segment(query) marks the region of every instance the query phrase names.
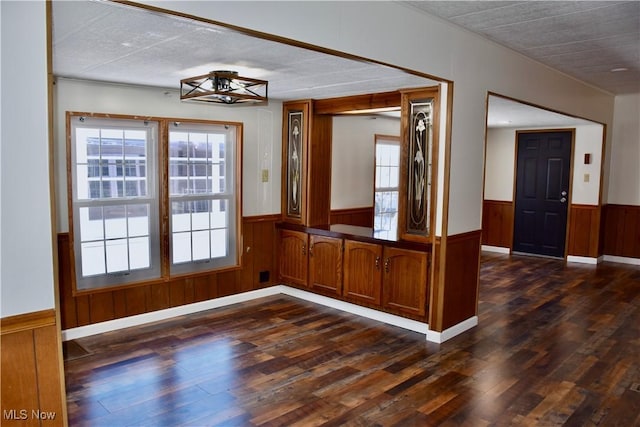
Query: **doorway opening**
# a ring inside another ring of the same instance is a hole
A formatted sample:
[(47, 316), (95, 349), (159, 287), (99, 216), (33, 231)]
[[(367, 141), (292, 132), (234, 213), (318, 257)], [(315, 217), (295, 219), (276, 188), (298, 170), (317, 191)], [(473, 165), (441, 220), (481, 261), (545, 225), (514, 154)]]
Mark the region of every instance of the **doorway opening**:
[(517, 132), (517, 148), (514, 227), (513, 236), (513, 252), (560, 258), (564, 258), (565, 250), (569, 198), (572, 143), (574, 131), (567, 131), (551, 131)]
[[(489, 93), (487, 99), (487, 117), (485, 145), (485, 166), (482, 215), (482, 250), (507, 254), (514, 252), (555, 257), (582, 262), (584, 257), (597, 257), (594, 250), (584, 251), (585, 240), (597, 242), (599, 218), (601, 203), (601, 181), (605, 142), (605, 128), (603, 124), (553, 111), (500, 95)], [(518, 185), (532, 196), (536, 189), (542, 191), (541, 200), (549, 198), (562, 209), (554, 211), (545, 210), (544, 203), (539, 207), (522, 206), (518, 200)], [(518, 148), (523, 149), (526, 144), (532, 145), (528, 151), (535, 152), (542, 150), (546, 153), (541, 160), (537, 155), (519, 162), (529, 165), (518, 164)], [(532, 170), (530, 179), (517, 178), (527, 167)], [(560, 146), (569, 150), (560, 156), (565, 160), (559, 160), (557, 150)], [(535, 142), (532, 138), (546, 138), (546, 142)], [(565, 140), (558, 139), (564, 132), (567, 136)], [(542, 212), (540, 219), (536, 217), (538, 211)]]

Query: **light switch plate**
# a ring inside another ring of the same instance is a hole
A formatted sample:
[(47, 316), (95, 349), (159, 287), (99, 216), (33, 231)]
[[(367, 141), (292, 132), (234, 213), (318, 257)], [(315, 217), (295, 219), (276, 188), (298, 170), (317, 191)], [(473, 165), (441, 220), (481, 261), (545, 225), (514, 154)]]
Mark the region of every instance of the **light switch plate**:
[(261, 179), (263, 183), (265, 183), (269, 181), (269, 170), (267, 169), (262, 169), (261, 174)]
[(589, 182), (590, 178), (590, 174), (586, 173), (588, 174), (584, 174), (584, 182), (587, 183)]

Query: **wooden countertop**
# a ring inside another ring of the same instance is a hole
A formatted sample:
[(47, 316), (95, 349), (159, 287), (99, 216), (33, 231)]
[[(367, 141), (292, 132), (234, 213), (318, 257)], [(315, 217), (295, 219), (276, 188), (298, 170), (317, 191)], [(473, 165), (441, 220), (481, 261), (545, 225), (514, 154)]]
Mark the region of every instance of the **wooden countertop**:
[(278, 222), (275, 227), (282, 229), (305, 232), (309, 234), (340, 238), (400, 248), (420, 251), (425, 252), (431, 252), (432, 248), (431, 243), (423, 243), (393, 239), (385, 239), (374, 237), (374, 233), (373, 228), (341, 224), (322, 225), (310, 227), (284, 222)]

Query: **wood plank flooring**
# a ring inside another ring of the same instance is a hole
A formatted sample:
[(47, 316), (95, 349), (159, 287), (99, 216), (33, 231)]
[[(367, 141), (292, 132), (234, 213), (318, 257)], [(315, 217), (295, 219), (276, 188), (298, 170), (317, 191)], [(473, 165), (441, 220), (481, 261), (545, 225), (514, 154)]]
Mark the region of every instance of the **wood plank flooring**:
[(140, 327), (76, 340), (73, 355), (65, 364), (70, 424), (76, 426), (386, 426), (494, 426), (512, 425), (535, 426), (640, 426), (640, 267), (605, 263), (598, 266), (565, 265), (562, 261), (503, 255), (486, 255), (482, 258), (479, 315), (479, 326), (443, 344), (427, 343), (422, 335), (285, 296), (271, 297)]

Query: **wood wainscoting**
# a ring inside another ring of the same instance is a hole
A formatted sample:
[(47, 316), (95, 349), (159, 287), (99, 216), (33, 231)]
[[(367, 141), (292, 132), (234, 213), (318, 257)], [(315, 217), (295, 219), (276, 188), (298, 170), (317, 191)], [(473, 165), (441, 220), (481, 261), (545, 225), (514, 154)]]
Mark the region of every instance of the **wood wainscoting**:
[(330, 215), (330, 224), (342, 224), (366, 227), (373, 227), (373, 223), (374, 207), (359, 207), (357, 208), (352, 208), (335, 210), (331, 210)]
[(443, 296), (443, 302), (442, 331), (477, 315), (479, 272), (480, 264), (481, 230), (477, 230), (447, 237), (446, 252), (445, 283), (445, 288)]
[(622, 257), (635, 258), (640, 258), (640, 206), (632, 205), (626, 205), (608, 204), (603, 207), (603, 250), (604, 254)]
[[(443, 331), (477, 315), (481, 240), (482, 230), (478, 230), (446, 237), (446, 245), (441, 238), (436, 237), (433, 248), (434, 256), (434, 282), (431, 288), (429, 323), (430, 329), (439, 332)], [(444, 268), (444, 277), (442, 277), (440, 268)], [(444, 256), (445, 266), (441, 265)], [(443, 278), (445, 282), (440, 282)]]
[(68, 233), (62, 233), (58, 235), (61, 313), (61, 321), (63, 330), (193, 303), (230, 295), (266, 287), (277, 283), (276, 254), (277, 250), (276, 241), (275, 223), (281, 220), (281, 215), (243, 217), (243, 252), (242, 267), (236, 270), (184, 278), (176, 278), (166, 282), (112, 290), (103, 290), (89, 294), (73, 295), (71, 276)]
[[(600, 236), (601, 224), (601, 208), (596, 205), (587, 205), (571, 204), (568, 225), (567, 255), (597, 258), (602, 254), (602, 244)], [(513, 202), (509, 201), (483, 200), (482, 245), (512, 248), (514, 217)]]
[(482, 244), (486, 245), (511, 248), (513, 239), (514, 218), (513, 217), (514, 213), (513, 202), (509, 201), (483, 200), (483, 206), (482, 229)]
[(568, 228), (567, 255), (596, 258), (602, 254), (600, 240), (601, 208), (596, 205), (586, 205), (572, 204), (570, 208)]
[(0, 424), (4, 426), (16, 425), (23, 426), (66, 426), (66, 406), (63, 382), (60, 335), (57, 327), (55, 310), (51, 309), (2, 318), (0, 323), (1, 339), (1, 370), (2, 374), (1, 401), (2, 420)]

